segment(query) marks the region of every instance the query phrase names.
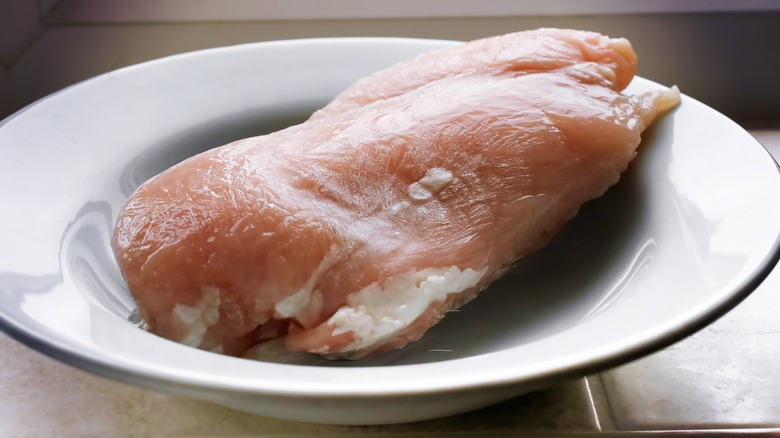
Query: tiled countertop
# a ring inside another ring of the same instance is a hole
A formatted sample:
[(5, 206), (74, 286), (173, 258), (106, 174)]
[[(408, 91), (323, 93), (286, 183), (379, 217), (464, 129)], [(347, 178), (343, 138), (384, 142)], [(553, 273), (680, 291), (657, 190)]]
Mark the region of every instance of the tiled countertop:
[[(503, 436), (545, 435), (551, 432), (591, 433), (612, 435), (622, 432), (664, 430), (668, 431), (721, 430), (745, 432), (780, 432), (780, 317), (780, 271), (779, 267), (773, 271), (763, 284), (740, 305), (710, 326), (690, 337), (657, 353), (601, 374), (571, 381), (482, 410), (449, 418), (410, 424), (365, 427), (329, 426), (289, 422), (246, 414), (206, 402), (151, 392), (104, 379), (67, 366), (42, 355), (0, 333), (0, 437), (51, 436), (275, 436), (431, 436), (454, 433), (471, 436), (478, 431)], [(780, 159), (780, 129), (750, 130), (776, 157)]]

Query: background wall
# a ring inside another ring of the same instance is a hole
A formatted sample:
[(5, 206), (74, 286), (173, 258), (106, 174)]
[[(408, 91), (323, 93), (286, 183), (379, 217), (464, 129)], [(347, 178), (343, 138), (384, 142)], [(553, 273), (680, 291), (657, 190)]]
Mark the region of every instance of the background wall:
[(74, 83), (111, 70), (163, 56), (205, 48), (277, 39), (350, 36), (398, 36), (466, 40), (525, 29), (541, 27), (568, 27), (586, 29), (629, 38), (640, 56), (639, 74), (665, 84), (678, 84), (682, 91), (740, 120), (780, 119), (780, 1), (619, 0), (505, 1), (493, 0), (398, 0), (394, 2), (361, 0), (0, 0), (0, 119), (46, 95)]

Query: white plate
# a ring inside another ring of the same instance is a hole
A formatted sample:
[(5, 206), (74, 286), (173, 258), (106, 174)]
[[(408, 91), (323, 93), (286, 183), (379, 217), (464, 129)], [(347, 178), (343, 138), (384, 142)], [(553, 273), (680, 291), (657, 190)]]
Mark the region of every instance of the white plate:
[[(301, 120), (354, 80), (420, 52), (456, 43), (443, 41), (373, 38), (286, 41), (245, 45), (183, 54), (119, 70), (70, 87), (15, 114), (0, 124), (0, 327), (24, 343), (62, 361), (105, 376), (152, 389), (196, 397), (264, 415), (313, 422), (357, 424), (401, 422), (448, 415), (488, 405), (566, 378), (590, 373), (641, 356), (694, 332), (734, 306), (761, 282), (777, 260), (780, 229), (780, 175), (771, 157), (751, 136), (721, 114), (686, 96), (675, 111), (661, 118), (646, 134), (639, 156), (619, 184), (598, 200), (592, 201), (555, 241), (459, 312), (453, 312), (420, 341), (390, 354), (359, 362), (327, 362), (308, 356), (291, 356), (289, 365), (222, 356), (179, 345), (138, 329), (134, 306), (110, 253), (109, 240), (117, 212), (130, 193), (147, 178), (190, 155), (234, 139), (267, 132)], [(660, 87), (637, 77), (629, 93)]]

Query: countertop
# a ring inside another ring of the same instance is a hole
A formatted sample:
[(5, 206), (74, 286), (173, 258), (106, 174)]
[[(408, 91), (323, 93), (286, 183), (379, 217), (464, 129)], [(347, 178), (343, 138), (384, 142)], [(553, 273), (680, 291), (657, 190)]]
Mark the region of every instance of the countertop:
[[(780, 305), (780, 268), (776, 268), (756, 291), (733, 310), (708, 327), (680, 342), (646, 357), (605, 372), (570, 381), (481, 410), (453, 417), (409, 424), (362, 427), (317, 425), (284, 421), (247, 414), (202, 401), (152, 392), (104, 379), (60, 363), (22, 345), (0, 332), (0, 437), (88, 436), (197, 436), (307, 437), (350, 436), (436, 436), (444, 434), (507, 436), (532, 436), (564, 433), (606, 435), (639, 434), (662, 430), (676, 435), (699, 431), (719, 431), (723, 433), (780, 433), (780, 320), (777, 316)], [(769, 149), (776, 159), (780, 158), (780, 129), (751, 129), (750, 132)]]

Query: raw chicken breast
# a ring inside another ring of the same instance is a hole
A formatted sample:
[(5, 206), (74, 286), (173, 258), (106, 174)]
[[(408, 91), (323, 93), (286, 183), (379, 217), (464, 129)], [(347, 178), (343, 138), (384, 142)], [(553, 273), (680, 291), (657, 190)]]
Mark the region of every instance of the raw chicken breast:
[(399, 95), (445, 77), (466, 74), (483, 74), (487, 73), (521, 75), (551, 71), (583, 63), (594, 63), (603, 67), (599, 72), (614, 82), (618, 90), (624, 89), (634, 77), (637, 66), (637, 56), (626, 39), (611, 39), (597, 33), (576, 30), (554, 29), (543, 28), (473, 41), (465, 45), (424, 53), (414, 59), (376, 73), (352, 85), (324, 108), (314, 113), (313, 119), (360, 107), (371, 102)]
[(586, 201), (599, 196), (618, 179), (635, 155), (642, 131), (660, 112), (675, 106), (680, 97), (676, 89), (628, 97), (619, 92), (633, 78), (637, 59), (628, 42), (587, 32), (546, 29), (491, 38), (425, 54), (358, 82), (305, 123), (271, 134), (238, 141), (188, 159), (142, 185), (121, 211), (112, 244), (126, 282), (151, 330), (161, 336), (208, 350), (238, 355), (259, 342), (283, 336), (288, 349), (349, 358), (400, 347), (418, 338), (448, 311), (468, 301), (523, 257), (546, 244)]

